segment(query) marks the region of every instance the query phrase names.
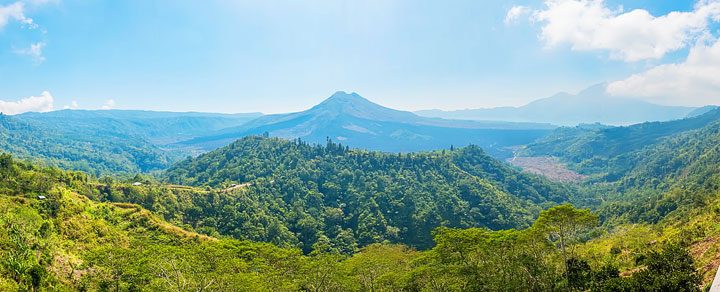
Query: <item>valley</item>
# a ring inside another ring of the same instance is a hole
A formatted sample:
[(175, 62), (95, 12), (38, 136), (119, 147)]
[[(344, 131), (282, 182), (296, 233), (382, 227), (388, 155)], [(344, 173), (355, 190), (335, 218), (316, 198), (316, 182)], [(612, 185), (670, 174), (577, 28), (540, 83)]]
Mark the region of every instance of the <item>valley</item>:
[[(23, 269), (5, 268), (0, 288), (11, 290), (39, 286), (72, 289), (168, 289), (206, 287), (215, 290), (235, 290), (231, 287), (285, 291), (316, 289), (364, 290), (379, 285), (385, 289), (493, 290), (511, 286), (520, 290), (549, 290), (568, 285), (574, 289), (631, 289), (646, 287), (651, 279), (665, 277), (666, 268), (677, 272), (673, 281), (656, 282), (658, 289), (709, 285), (720, 262), (720, 229), (713, 222), (718, 221), (720, 199), (718, 110), (710, 110), (700, 115), (680, 120), (617, 127), (593, 125), (556, 129), (519, 147), (506, 147), (517, 156), (500, 161), (478, 145), (454, 146), (419, 152), (383, 152), (347, 146), (345, 140), (320, 142), (273, 137), (272, 132), (242, 137), (228, 145), (154, 169), (115, 170), (99, 176), (78, 171), (73, 165), (45, 163), (23, 162), (4, 154), (0, 160), (0, 193), (5, 209), (0, 226), (6, 233), (0, 243), (11, 248), (0, 256), (22, 265)], [(572, 235), (573, 252), (569, 255), (557, 246), (554, 227), (556, 216), (573, 216), (579, 232)], [(13, 117), (5, 117), (9, 132), (18, 137), (26, 133)], [(589, 275), (569, 280), (562, 270)], [(174, 274), (149, 272), (174, 268)], [(447, 125), (461, 121), (431, 121)], [(113, 263), (121, 254), (127, 261)], [(365, 278), (368, 273), (377, 273), (377, 278)], [(470, 122), (461, 129), (474, 129)]]
[(388, 1), (328, 0), (300, 1), (161, 1), (1, 0), (0, 5), (0, 292), (142, 291), (313, 292), (545, 292), (720, 292), (720, 0), (630, 1), (626, 0)]
[(557, 157), (519, 157), (515, 156), (507, 160), (507, 162), (522, 169), (523, 171), (546, 177), (551, 181), (566, 182), (564, 183), (580, 182), (586, 179), (588, 177), (568, 169)]

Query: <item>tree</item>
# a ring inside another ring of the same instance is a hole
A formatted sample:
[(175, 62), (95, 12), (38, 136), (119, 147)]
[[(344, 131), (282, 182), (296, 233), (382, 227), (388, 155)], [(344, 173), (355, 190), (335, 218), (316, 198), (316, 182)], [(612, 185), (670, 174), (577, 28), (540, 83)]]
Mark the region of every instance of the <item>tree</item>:
[(646, 267), (634, 274), (631, 281), (633, 290), (640, 291), (699, 291), (698, 287), (701, 283), (702, 278), (697, 272), (695, 268), (693, 259), (688, 250), (677, 245), (670, 245), (659, 251), (650, 251), (641, 262)]
[(361, 252), (354, 255), (343, 263), (345, 267), (350, 274), (355, 276), (362, 291), (387, 291), (398, 290), (391, 287), (402, 275), (410, 270), (410, 264), (413, 259), (417, 257), (417, 253), (401, 245), (389, 245), (373, 244), (362, 249)]
[(599, 221), (598, 216), (594, 214), (588, 209), (577, 209), (570, 204), (563, 204), (541, 212), (533, 227), (546, 235), (550, 241), (554, 242), (561, 252), (565, 268), (565, 277), (570, 282), (569, 267), (569, 258), (573, 253), (572, 247), (576, 242), (580, 234), (597, 225)]

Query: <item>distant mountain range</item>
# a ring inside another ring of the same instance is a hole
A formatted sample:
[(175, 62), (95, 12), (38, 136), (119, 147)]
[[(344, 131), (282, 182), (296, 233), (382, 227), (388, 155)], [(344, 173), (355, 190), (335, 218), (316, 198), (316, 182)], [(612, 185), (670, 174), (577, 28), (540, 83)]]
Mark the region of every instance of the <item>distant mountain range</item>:
[(531, 122), (548, 123), (567, 126), (573, 126), (584, 123), (599, 123), (611, 125), (626, 125), (651, 121), (665, 121), (684, 118), (691, 114), (698, 115), (692, 112), (696, 110), (706, 111), (711, 108), (696, 109), (692, 107), (666, 106), (654, 104), (630, 97), (619, 97), (611, 96), (607, 93), (605, 84), (600, 84), (588, 88), (575, 95), (567, 93), (559, 93), (551, 97), (540, 99), (519, 107), (503, 107), (483, 109), (471, 109), (451, 111), (433, 110), (418, 111), (415, 113), (422, 116), (452, 119), (477, 120), (498, 120), (520, 122)]
[(88, 111), (84, 110), (63, 110), (44, 113), (28, 113), (14, 116), (0, 115), (0, 150), (25, 159), (40, 159), (46, 163), (69, 169), (86, 171), (94, 174), (147, 172), (166, 168), (172, 163), (194, 153), (188, 149), (168, 148), (168, 143), (189, 139), (216, 130), (240, 125), (261, 115), (256, 113), (231, 115), (207, 113), (185, 113), (113, 110)]
[(271, 136), (292, 139), (299, 138), (309, 142), (324, 143), (328, 138), (348, 146), (366, 149), (396, 152), (404, 152), (439, 149), (472, 144), (481, 146), (490, 152), (499, 155), (504, 147), (525, 144), (545, 135), (556, 127), (550, 124), (486, 121), (467, 121), (422, 117), (410, 112), (391, 109), (375, 104), (355, 93), (337, 92), (325, 101), (310, 109), (302, 112), (264, 116), (238, 127), (225, 129), (209, 135), (178, 143), (183, 146), (194, 147), (204, 150), (212, 150), (230, 143), (245, 136), (267, 133)]
[[(552, 133), (557, 127), (550, 123), (565, 124), (596, 120), (609, 124), (622, 124), (637, 121), (678, 119), (688, 116), (697, 118), (717, 108), (712, 106), (697, 108), (659, 106), (631, 99), (608, 97), (603, 86), (595, 86), (576, 95), (561, 94), (535, 102), (523, 107), (479, 111), (489, 113), (484, 120), (463, 120), (421, 116), (411, 112), (392, 109), (376, 104), (355, 93), (338, 92), (319, 104), (305, 111), (285, 114), (264, 115), (260, 113), (226, 114), (189, 112), (185, 113), (126, 110), (65, 110), (42, 113), (30, 113), (0, 117), (0, 150), (28, 159), (37, 158), (70, 169), (82, 170), (99, 174), (114, 172), (144, 172), (160, 170), (185, 157), (213, 150), (248, 136), (266, 134), (270, 136), (323, 144), (329, 139), (354, 148), (392, 152), (408, 152), (446, 149), (474, 144), (481, 147), (493, 157), (502, 159), (511, 157), (516, 146), (530, 144)], [(471, 118), (471, 116), (453, 114), (446, 117)], [(527, 120), (548, 121), (544, 123), (522, 122)]]
[(263, 115), (259, 113), (245, 113), (231, 114), (188, 112), (175, 112), (128, 110), (61, 110), (44, 113), (25, 113), (14, 117), (23, 120), (31, 120), (44, 125), (62, 128), (95, 128), (103, 130), (130, 134), (146, 138), (154, 144), (162, 145), (188, 139), (222, 129), (241, 125)]

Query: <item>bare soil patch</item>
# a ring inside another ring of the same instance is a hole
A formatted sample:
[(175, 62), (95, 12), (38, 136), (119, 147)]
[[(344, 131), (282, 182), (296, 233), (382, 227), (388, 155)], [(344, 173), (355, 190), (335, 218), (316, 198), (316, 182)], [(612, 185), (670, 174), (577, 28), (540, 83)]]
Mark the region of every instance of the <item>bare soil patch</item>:
[(545, 156), (543, 157), (514, 157), (508, 160), (509, 163), (513, 165), (521, 168), (526, 172), (532, 173), (544, 176), (551, 180), (561, 182), (578, 182), (583, 180), (588, 177), (568, 169), (564, 164), (560, 162), (558, 158)]

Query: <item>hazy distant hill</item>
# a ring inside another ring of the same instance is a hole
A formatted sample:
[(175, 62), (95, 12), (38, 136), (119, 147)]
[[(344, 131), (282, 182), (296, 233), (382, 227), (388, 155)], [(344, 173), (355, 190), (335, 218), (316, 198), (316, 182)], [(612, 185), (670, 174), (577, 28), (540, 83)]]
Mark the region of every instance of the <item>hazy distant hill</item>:
[(537, 100), (521, 107), (504, 107), (484, 109), (472, 109), (452, 111), (430, 110), (418, 111), (417, 114), (424, 116), (457, 119), (480, 120), (497, 120), (521, 122), (538, 122), (569, 126), (585, 123), (598, 123), (614, 125), (626, 125), (651, 121), (663, 121), (684, 118), (696, 108), (658, 105), (627, 97), (614, 97), (606, 93), (606, 84), (601, 84), (590, 87), (575, 95), (564, 93), (560, 93), (550, 97)]
[(6, 152), (25, 159), (39, 159), (48, 164), (59, 166), (66, 169), (80, 170), (95, 174), (115, 172), (141, 172), (163, 169), (181, 157), (172, 158), (169, 154), (139, 136), (113, 131), (103, 130), (101, 124), (94, 128), (65, 124), (40, 123), (32, 119), (24, 119), (20, 117), (0, 115), (0, 152)]
[(238, 126), (261, 115), (259, 114), (240, 114), (234, 115), (203, 113), (185, 113), (113, 110), (90, 111), (84, 110), (63, 110), (44, 113), (29, 113), (11, 116), (0, 115), (0, 151), (10, 153), (22, 158), (43, 160), (47, 163), (68, 169), (81, 170), (96, 174), (133, 172), (144, 172), (162, 169), (192, 153), (185, 149), (167, 149), (166, 144), (194, 137), (224, 128)]
[(390, 109), (371, 102), (355, 93), (338, 92), (320, 104), (306, 111), (294, 113), (264, 116), (239, 127), (223, 130), (213, 134), (180, 143), (207, 150), (211, 150), (228, 144), (237, 139), (245, 136), (267, 133), (272, 136), (292, 139), (300, 138), (306, 141), (324, 143), (327, 138), (341, 142), (348, 146), (374, 150), (403, 152), (447, 148), (452, 145), (459, 146), (471, 144), (482, 146), (492, 153), (503, 147), (528, 143), (548, 133), (554, 126), (547, 124), (483, 121), (464, 121), (422, 117), (410, 112)]
[(182, 112), (143, 111), (137, 110), (62, 110), (43, 113), (26, 113), (15, 117), (22, 119), (35, 121), (44, 125), (60, 128), (93, 128), (105, 131), (133, 134), (147, 138), (154, 144), (167, 144), (187, 139), (222, 129), (241, 125), (263, 115), (259, 113), (224, 114), (214, 113)]
[(711, 105), (707, 105), (709, 106), (704, 106), (696, 109), (689, 113), (687, 117), (694, 117), (699, 116), (719, 108), (719, 106)]

